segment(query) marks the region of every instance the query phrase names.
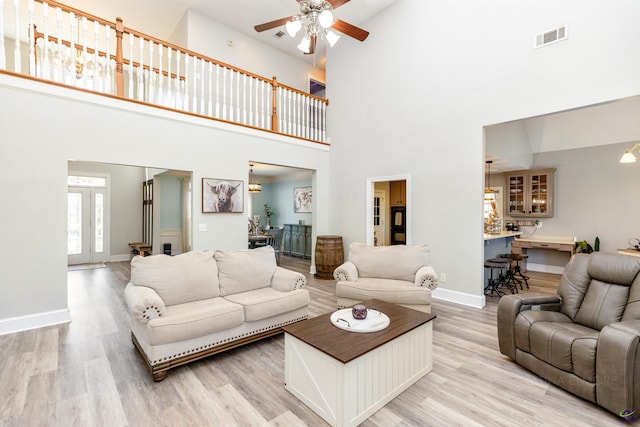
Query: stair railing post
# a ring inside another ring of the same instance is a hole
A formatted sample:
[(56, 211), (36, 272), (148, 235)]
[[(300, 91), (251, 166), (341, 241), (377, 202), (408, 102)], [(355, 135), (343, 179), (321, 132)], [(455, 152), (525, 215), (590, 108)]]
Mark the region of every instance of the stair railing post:
[(124, 27), (122, 18), (117, 17), (116, 20), (116, 25), (115, 29), (116, 33), (116, 74), (115, 78), (116, 88), (116, 95), (119, 97), (124, 97), (124, 85), (123, 62), (123, 49), (122, 45), (123, 39)]
[(277, 104), (277, 92), (278, 84), (276, 76), (274, 76), (271, 82), (272, 88), (272, 107), (271, 122), (272, 120), (271, 129), (273, 131), (278, 131), (278, 127)]

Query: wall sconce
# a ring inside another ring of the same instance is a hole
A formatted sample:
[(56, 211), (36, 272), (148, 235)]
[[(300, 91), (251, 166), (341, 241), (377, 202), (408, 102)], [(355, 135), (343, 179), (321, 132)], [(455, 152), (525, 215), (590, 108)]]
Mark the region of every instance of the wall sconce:
[(631, 163), (636, 162), (637, 158), (636, 157), (633, 153), (633, 151), (640, 147), (640, 143), (635, 143), (633, 147), (630, 149), (626, 150), (620, 159), (620, 163)]

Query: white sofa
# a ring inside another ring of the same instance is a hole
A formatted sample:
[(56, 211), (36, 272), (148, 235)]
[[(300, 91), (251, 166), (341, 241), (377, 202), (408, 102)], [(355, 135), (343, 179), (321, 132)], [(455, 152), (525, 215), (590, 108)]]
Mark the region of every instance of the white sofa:
[(154, 381), (161, 381), (166, 377), (168, 369), (281, 332), (283, 326), (308, 318), (309, 292), (303, 288), (307, 281), (304, 275), (277, 266), (273, 248), (265, 247), (252, 250), (228, 251), (193, 251), (176, 256), (158, 255), (147, 257), (135, 256), (131, 262), (131, 280), (125, 288), (125, 300), (129, 310), (133, 342), (150, 368)]
[(351, 243), (349, 250), (348, 259), (334, 270), (333, 275), (337, 281), (336, 292), (338, 308), (348, 307), (367, 299), (373, 298), (398, 304), (425, 312), (431, 313), (431, 291), (438, 286), (438, 276), (429, 263), (429, 248), (425, 245), (370, 246), (362, 243)]

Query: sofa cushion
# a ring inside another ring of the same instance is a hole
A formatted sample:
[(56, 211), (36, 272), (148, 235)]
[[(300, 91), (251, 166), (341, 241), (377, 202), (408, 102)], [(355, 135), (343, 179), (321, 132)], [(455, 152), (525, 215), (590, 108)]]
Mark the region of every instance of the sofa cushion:
[(270, 245), (266, 247), (250, 250), (228, 251), (216, 250), (214, 256), (217, 263), (219, 274), (220, 290), (221, 296), (226, 296), (262, 288), (270, 287), (272, 277), (277, 267), (274, 250)]
[(431, 304), (431, 290), (426, 287), (415, 287), (413, 283), (402, 280), (371, 278), (364, 280), (359, 279), (357, 282), (344, 281), (338, 282), (336, 286), (336, 295), (343, 298), (347, 298), (357, 300), (364, 300), (373, 298), (393, 303), (404, 304)]
[(543, 310), (543, 311), (524, 310), (517, 315), (514, 322), (514, 339), (517, 348), (530, 353), (531, 352), (530, 343), (530, 334), (532, 326), (536, 323), (541, 322), (571, 323), (572, 321), (569, 317), (560, 312)]
[(596, 350), (599, 332), (595, 330), (575, 323), (537, 322), (531, 326), (530, 335), (530, 342), (531, 352), (535, 357), (560, 369), (574, 374), (589, 382), (595, 382), (595, 370)]
[(247, 292), (238, 293), (225, 297), (225, 299), (243, 306), (245, 314), (245, 321), (250, 322), (265, 319), (280, 314), (289, 312), (308, 305), (309, 303), (309, 294), (307, 290), (300, 289), (288, 292), (283, 292), (270, 288), (263, 288)]
[(191, 251), (175, 256), (170, 256), (162, 254), (144, 257), (138, 256), (134, 257), (131, 262), (131, 282), (136, 285), (150, 287), (158, 293), (166, 305), (172, 305), (216, 297), (220, 295), (218, 280), (218, 269), (212, 251)]
[(427, 245), (407, 245), (379, 246), (371, 246), (361, 243), (351, 243), (348, 259), (356, 265), (359, 278), (377, 278), (403, 280), (413, 282), (414, 280), (416, 271), (422, 266), (429, 265), (429, 250)]
[(244, 311), (242, 306), (219, 297), (186, 303), (168, 306), (166, 316), (149, 320), (147, 324), (149, 332), (149, 344), (154, 345), (159, 345), (178, 342), (214, 333), (241, 325), (244, 321)]
[(595, 329), (600, 330), (605, 326), (611, 323), (620, 321), (627, 304), (630, 288), (629, 286), (610, 284), (593, 279), (586, 293), (582, 303), (574, 320), (577, 323)]

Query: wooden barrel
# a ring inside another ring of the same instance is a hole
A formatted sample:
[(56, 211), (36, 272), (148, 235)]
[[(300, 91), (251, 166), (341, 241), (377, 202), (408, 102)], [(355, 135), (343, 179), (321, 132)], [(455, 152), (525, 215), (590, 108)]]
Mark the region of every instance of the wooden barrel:
[(316, 272), (315, 277), (321, 279), (333, 279), (333, 271), (344, 262), (344, 256), (342, 238), (341, 236), (329, 235), (322, 236), (317, 236), (316, 242), (315, 257)]

